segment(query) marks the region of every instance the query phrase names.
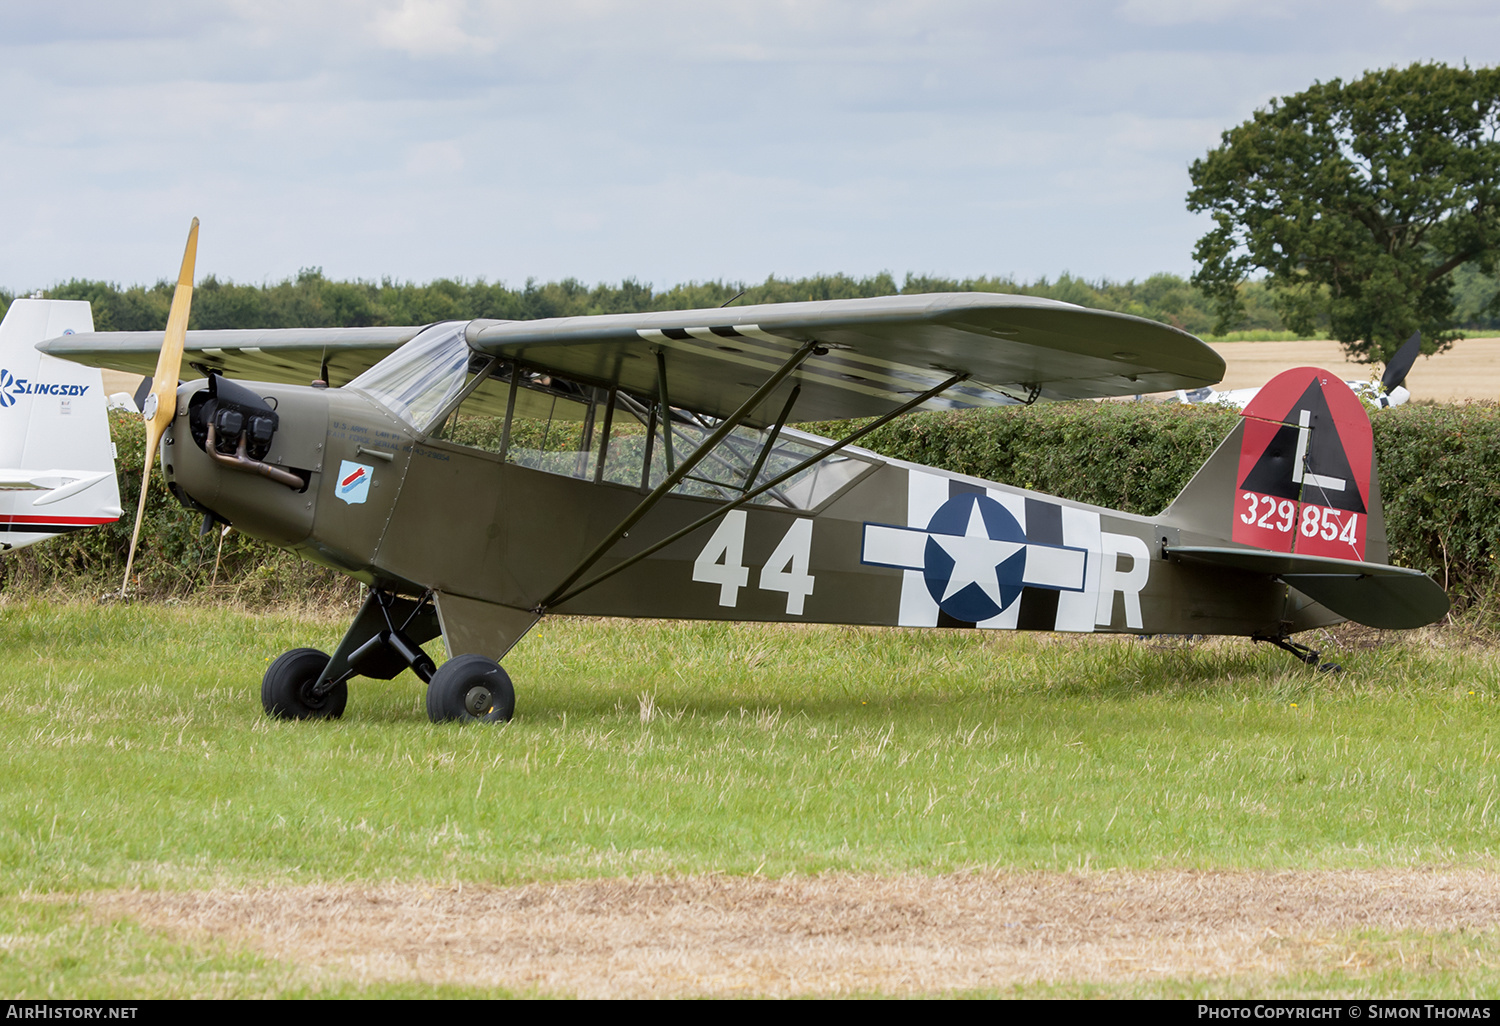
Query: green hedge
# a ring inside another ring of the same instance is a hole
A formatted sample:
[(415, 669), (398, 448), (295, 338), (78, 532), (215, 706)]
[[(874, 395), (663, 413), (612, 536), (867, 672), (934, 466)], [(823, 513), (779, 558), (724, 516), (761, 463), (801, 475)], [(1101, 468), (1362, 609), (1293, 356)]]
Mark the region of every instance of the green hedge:
[[(1235, 424), (1237, 411), (1169, 403), (1081, 403), (909, 416), (872, 432), (862, 443), (885, 455), (1149, 516), (1165, 507)], [(1427, 571), (1447, 586), (1458, 608), (1484, 608), (1496, 582), (1496, 551), (1500, 544), (1500, 408), (1486, 402), (1455, 406), (1406, 406), (1372, 413), (1393, 562)], [(31, 590), (57, 585), (80, 590), (119, 588), (139, 486), (143, 429), (137, 417), (112, 417), (125, 516), (115, 525), (65, 536), (5, 557), (9, 589)], [(155, 470), (137, 567), (137, 592), (154, 597), (181, 596), (204, 590), (213, 581), (218, 532), (199, 537), (200, 518), (173, 501)], [(266, 545), (231, 533), (224, 545), (215, 588), (255, 602), (286, 597), (347, 599), (353, 590), (340, 576), (303, 563)], [(847, 424), (805, 425), (818, 433), (842, 432)]]
[[(1165, 507), (1235, 424), (1238, 412), (1224, 408), (1152, 403), (1084, 402), (913, 415), (886, 424), (861, 440), (862, 446), (892, 457), (1133, 513), (1155, 514)], [(805, 425), (808, 430), (831, 435), (842, 432), (844, 424)]]

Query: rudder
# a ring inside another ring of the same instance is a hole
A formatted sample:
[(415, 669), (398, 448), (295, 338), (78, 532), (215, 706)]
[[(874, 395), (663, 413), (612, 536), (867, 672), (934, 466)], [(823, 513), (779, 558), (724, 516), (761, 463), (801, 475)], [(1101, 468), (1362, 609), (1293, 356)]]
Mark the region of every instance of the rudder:
[(1197, 536), (1199, 541), (1224, 540), (1269, 551), (1361, 562), (1385, 563), (1388, 553), (1370, 421), (1363, 404), (1343, 381), (1321, 369), (1305, 367), (1284, 371), (1267, 384), (1241, 412), (1240, 422), (1162, 515), (1162, 521)]
[(36, 344), (48, 338), (94, 330), (89, 304), (83, 301), (18, 299), (12, 302), (0, 324), (0, 548), (15, 548), (56, 534), (114, 521), (121, 513), (102, 377), (99, 370), (50, 357), (37, 351)]

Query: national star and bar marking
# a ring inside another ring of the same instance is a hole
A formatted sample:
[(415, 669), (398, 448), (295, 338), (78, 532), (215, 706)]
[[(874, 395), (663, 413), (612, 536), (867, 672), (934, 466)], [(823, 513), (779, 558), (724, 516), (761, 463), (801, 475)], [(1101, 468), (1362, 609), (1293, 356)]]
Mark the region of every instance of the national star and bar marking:
[(1011, 606), (1026, 586), (1062, 591), (1082, 591), (1086, 585), (1087, 549), (1030, 541), (1013, 514), (1000, 503), (985, 495), (969, 493), (952, 497), (935, 512), (925, 529), (866, 522), (864, 529), (862, 563), (922, 572), (928, 588), (940, 609), (959, 620), (974, 623), (990, 619)]

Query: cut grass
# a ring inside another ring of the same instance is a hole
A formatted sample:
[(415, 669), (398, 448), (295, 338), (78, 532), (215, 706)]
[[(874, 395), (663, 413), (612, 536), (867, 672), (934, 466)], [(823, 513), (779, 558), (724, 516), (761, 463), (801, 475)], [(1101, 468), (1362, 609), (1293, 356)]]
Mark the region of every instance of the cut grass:
[(503, 882), (640, 873), (934, 872), (976, 867), (1021, 869), (1357, 867), (1494, 862), (1498, 757), (1493, 710), (1494, 654), (1482, 649), (1436, 651), (1414, 644), (1341, 654), (1346, 673), (1319, 676), (1275, 651), (1235, 640), (1161, 649), (1133, 639), (1064, 639), (1000, 634), (557, 620), (544, 625), (506, 661), (521, 694), (516, 721), (497, 730), (429, 725), (416, 679), (356, 683), (343, 721), (287, 723), (265, 719), (256, 692), (267, 660), (300, 643), (332, 647), (338, 626), (202, 608), (7, 605), (0, 620), (0, 746), (0, 857), (9, 890), (409, 879)]
[(411, 981), (357, 981), (291, 961), (279, 961), (240, 947), (200, 936), (178, 937), (140, 926), (126, 917), (102, 919), (81, 902), (0, 896), (0, 988), (11, 998), (145, 1000), (295, 998), (497, 998), (529, 995), (502, 987), (479, 988)]
[[(119, 984), (91, 994), (488, 994), (415, 985), (310, 982), (281, 964), (228, 948), (190, 948), (122, 922), (100, 925), (50, 896), (110, 890), (403, 882), (488, 885), (638, 875), (960, 872), (972, 870), (1494, 868), (1496, 819), (1495, 652), (1426, 634), (1375, 647), (1329, 652), (1347, 672), (1321, 676), (1266, 647), (1229, 639), (1196, 644), (975, 632), (555, 620), (542, 624), (506, 662), (520, 694), (516, 721), (500, 728), (429, 725), (416, 678), (356, 683), (342, 722), (268, 721), (258, 706), (259, 675), (286, 648), (335, 645), (343, 622), (192, 607), (27, 602), (0, 603), (0, 752), (0, 916), (7, 920), (0, 988), (43, 996), (45, 979), (69, 980), (68, 950)], [(1493, 988), (1496, 943), (1441, 933), (1432, 943), (1440, 992)], [(1181, 980), (1158, 991), (1029, 986), (1015, 993), (1201, 995), (1200, 985)], [(1314, 959), (1288, 993), (1336, 992), (1340, 969)], [(1386, 952), (1398, 934), (1380, 934), (1369, 950)], [(1364, 974), (1398, 971), (1381, 955)]]

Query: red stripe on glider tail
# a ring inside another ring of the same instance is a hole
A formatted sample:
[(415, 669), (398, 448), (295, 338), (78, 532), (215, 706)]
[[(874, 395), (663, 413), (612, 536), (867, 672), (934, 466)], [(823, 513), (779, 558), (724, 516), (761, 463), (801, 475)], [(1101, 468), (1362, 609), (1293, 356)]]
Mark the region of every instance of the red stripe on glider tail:
[(15, 515), (0, 515), (0, 525), (16, 524), (62, 526), (92, 526), (115, 522), (119, 516), (107, 517), (53, 516), (44, 515), (19, 514)]
[(1243, 411), (1245, 427), (1239, 460), (1231, 540), (1267, 550), (1360, 561), (1364, 560), (1373, 468), (1373, 435), (1365, 407), (1344, 382), (1327, 371), (1305, 367), (1285, 371), (1261, 389)]

